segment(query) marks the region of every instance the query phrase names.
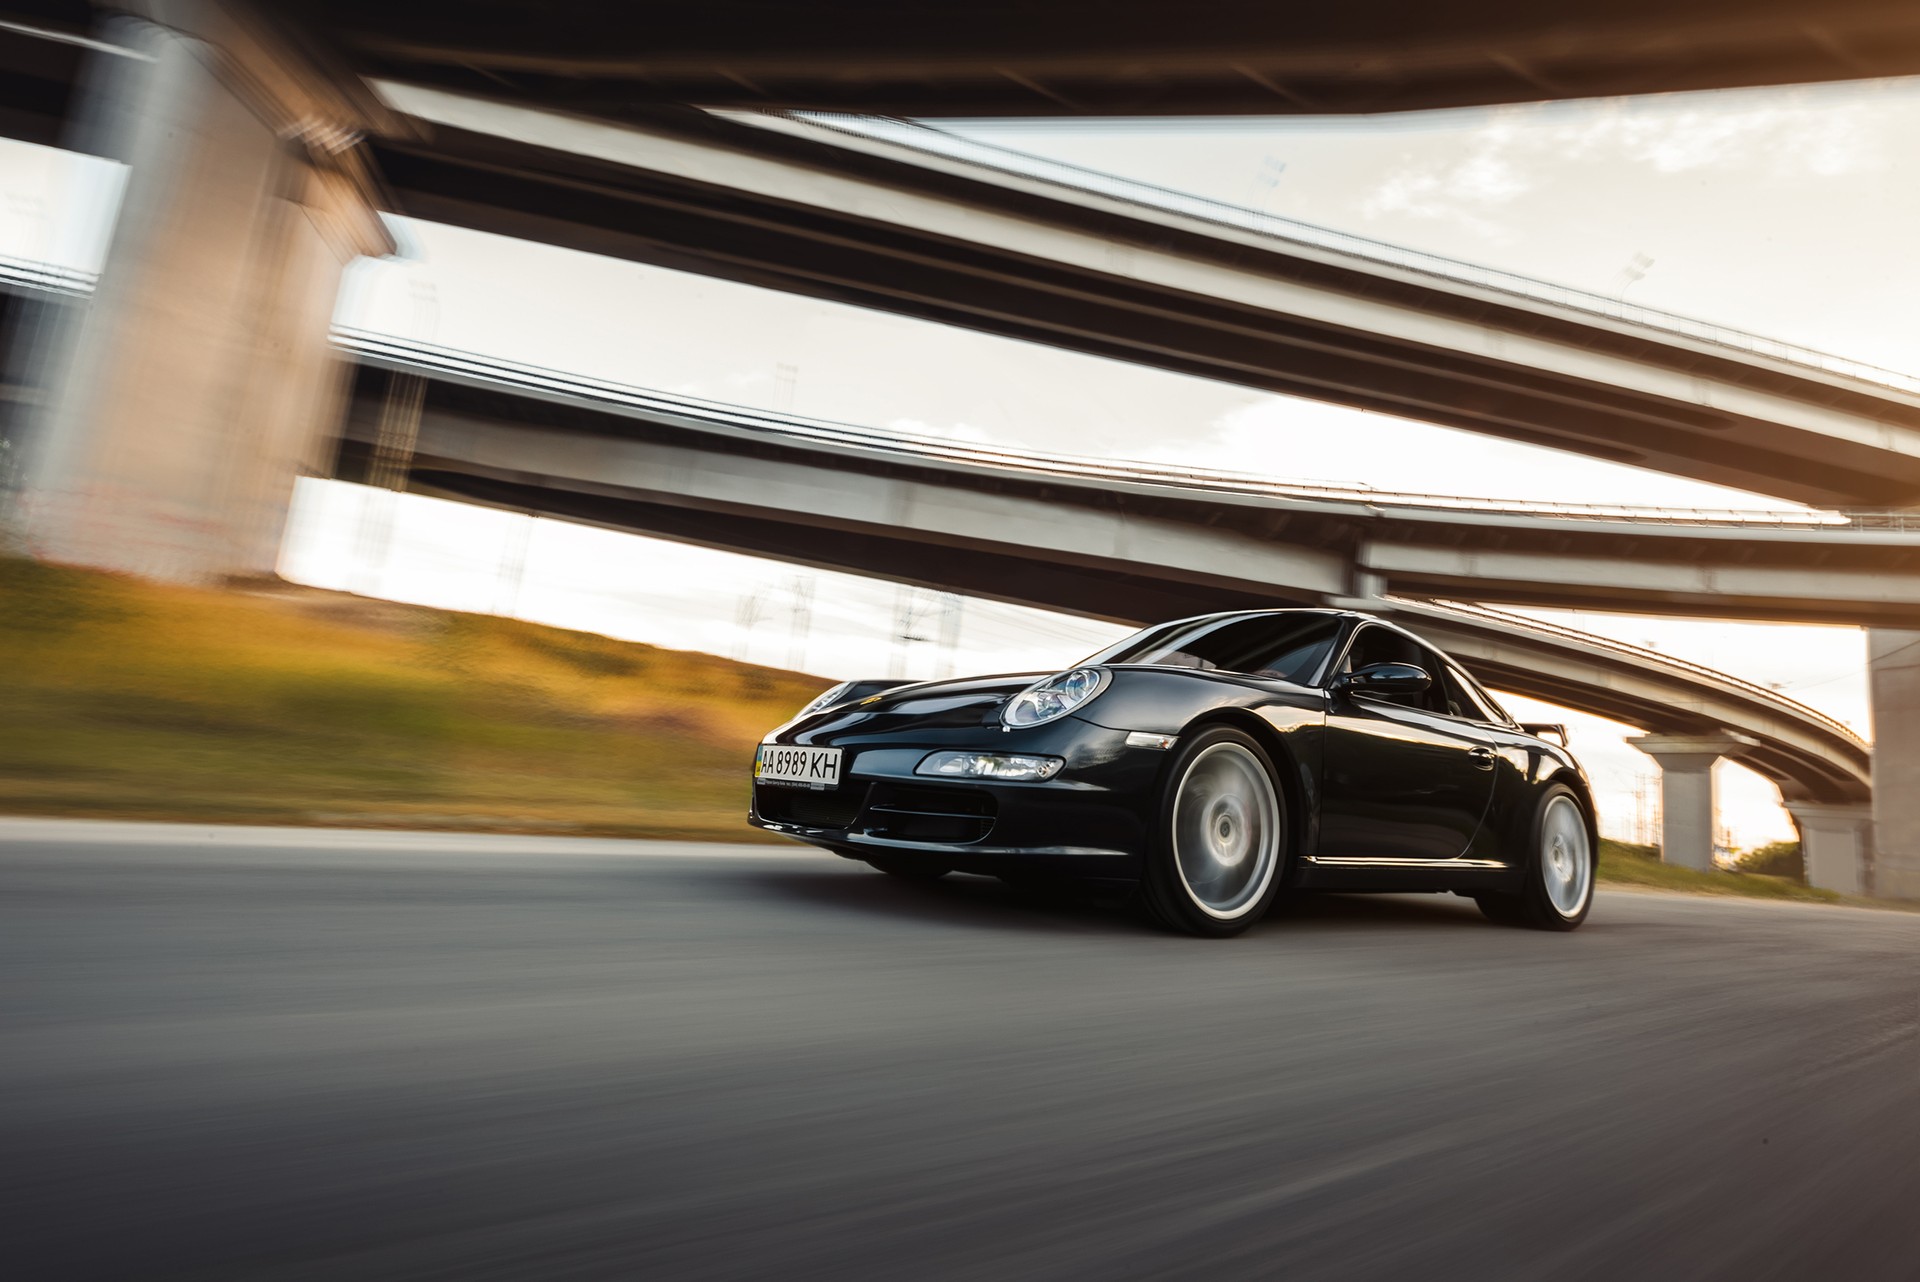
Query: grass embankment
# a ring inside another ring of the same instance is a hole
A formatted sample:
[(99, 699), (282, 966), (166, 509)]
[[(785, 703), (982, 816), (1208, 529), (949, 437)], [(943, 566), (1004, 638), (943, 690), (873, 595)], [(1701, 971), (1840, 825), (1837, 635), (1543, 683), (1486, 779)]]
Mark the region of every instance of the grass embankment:
[(389, 826), (744, 840), (752, 745), (823, 687), (817, 678), (498, 618), (460, 614), (295, 588), (218, 592), (154, 586), (112, 576), (0, 559), (0, 811), (17, 814), (352, 826)]
[(1661, 863), (1656, 848), (1602, 839), (1597, 877), (1600, 883), (1682, 892), (1832, 903), (1842, 902), (1843, 897), (1834, 891), (1812, 887), (1787, 877), (1725, 870), (1704, 872)]

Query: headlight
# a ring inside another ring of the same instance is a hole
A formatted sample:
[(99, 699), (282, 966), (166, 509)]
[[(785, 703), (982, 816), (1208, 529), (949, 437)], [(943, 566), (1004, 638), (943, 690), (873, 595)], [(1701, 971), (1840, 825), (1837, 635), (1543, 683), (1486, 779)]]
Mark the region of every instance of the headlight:
[(1062, 759), (1053, 757), (956, 751), (944, 751), (931, 754), (921, 761), (914, 772), (918, 775), (1002, 780), (1007, 781), (1038, 781), (1051, 778), (1063, 765)]
[(1083, 667), (1046, 678), (1015, 695), (1002, 710), (1002, 723), (1009, 728), (1020, 728), (1046, 723), (1063, 716), (1094, 698), (1107, 684), (1107, 674), (1103, 669)]
[(850, 681), (843, 681), (825, 691), (802, 708), (793, 719), (798, 720), (824, 708), (831, 706), (840, 701), (854, 683)]

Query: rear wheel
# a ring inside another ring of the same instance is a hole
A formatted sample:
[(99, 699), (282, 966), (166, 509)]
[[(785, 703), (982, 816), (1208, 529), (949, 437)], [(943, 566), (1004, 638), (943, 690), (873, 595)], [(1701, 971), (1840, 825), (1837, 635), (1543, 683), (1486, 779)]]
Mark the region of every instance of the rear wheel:
[(952, 867), (911, 857), (879, 857), (869, 856), (864, 860), (877, 870), (905, 881), (928, 882), (944, 877), (952, 871)]
[(1474, 896), (1484, 915), (1494, 922), (1554, 931), (1572, 931), (1584, 921), (1591, 907), (1595, 873), (1595, 856), (1586, 812), (1577, 795), (1563, 784), (1549, 786), (1536, 808), (1532, 829), (1533, 843), (1522, 888), (1517, 893), (1488, 893)]
[(1205, 937), (1228, 937), (1244, 931), (1267, 914), (1279, 886), (1287, 841), (1285, 804), (1271, 764), (1259, 742), (1239, 730), (1222, 726), (1201, 731), (1184, 743), (1170, 768), (1161, 803), (1156, 837), (1143, 878), (1142, 895), (1153, 916), (1171, 929)]

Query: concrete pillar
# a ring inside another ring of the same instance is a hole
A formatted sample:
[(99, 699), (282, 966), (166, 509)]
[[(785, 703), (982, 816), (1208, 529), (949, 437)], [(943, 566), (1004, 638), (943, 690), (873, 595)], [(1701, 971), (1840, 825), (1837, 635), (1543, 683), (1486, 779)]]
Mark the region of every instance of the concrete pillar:
[(1850, 895), (1868, 895), (1873, 887), (1872, 864), (1872, 810), (1868, 804), (1820, 804), (1789, 800), (1784, 802), (1799, 832), (1806, 877), (1808, 884)]
[(1728, 735), (1644, 735), (1628, 741), (1659, 763), (1662, 771), (1662, 862), (1704, 871), (1713, 871), (1716, 798), (1713, 768), (1720, 758), (1752, 745), (1742, 736)]
[(1874, 629), (1869, 632), (1869, 671), (1873, 718), (1872, 782), (1873, 798), (1874, 881), (1870, 893), (1883, 897), (1920, 899), (1920, 632)]
[(46, 406), (31, 425), (16, 521), (34, 555), (174, 581), (201, 582), (273, 572), (295, 478), (320, 466), (342, 408), (346, 370), (332, 353), (328, 333), (341, 271), (358, 256), (393, 252), (358, 143), (366, 131), (389, 118), (357, 81), (332, 75), (243, 10), (205, 0), (149, 0), (149, 18), (117, 18), (108, 31), (127, 54), (98, 54), (78, 123), (89, 149), (130, 164), (117, 224), (95, 295), (47, 343)]

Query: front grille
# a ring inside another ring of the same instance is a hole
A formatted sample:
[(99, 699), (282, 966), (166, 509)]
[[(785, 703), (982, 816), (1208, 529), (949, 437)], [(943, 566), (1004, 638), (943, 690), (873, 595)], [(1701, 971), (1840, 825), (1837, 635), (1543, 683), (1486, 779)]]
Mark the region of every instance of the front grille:
[(851, 827), (860, 814), (866, 790), (864, 786), (817, 791), (807, 789), (760, 786), (755, 789), (754, 801), (755, 811), (763, 820), (819, 828), (843, 829)]
[(983, 840), (993, 827), (998, 808), (992, 795), (978, 789), (889, 784), (875, 784), (868, 799), (864, 828), (871, 835), (901, 840), (962, 844)]

